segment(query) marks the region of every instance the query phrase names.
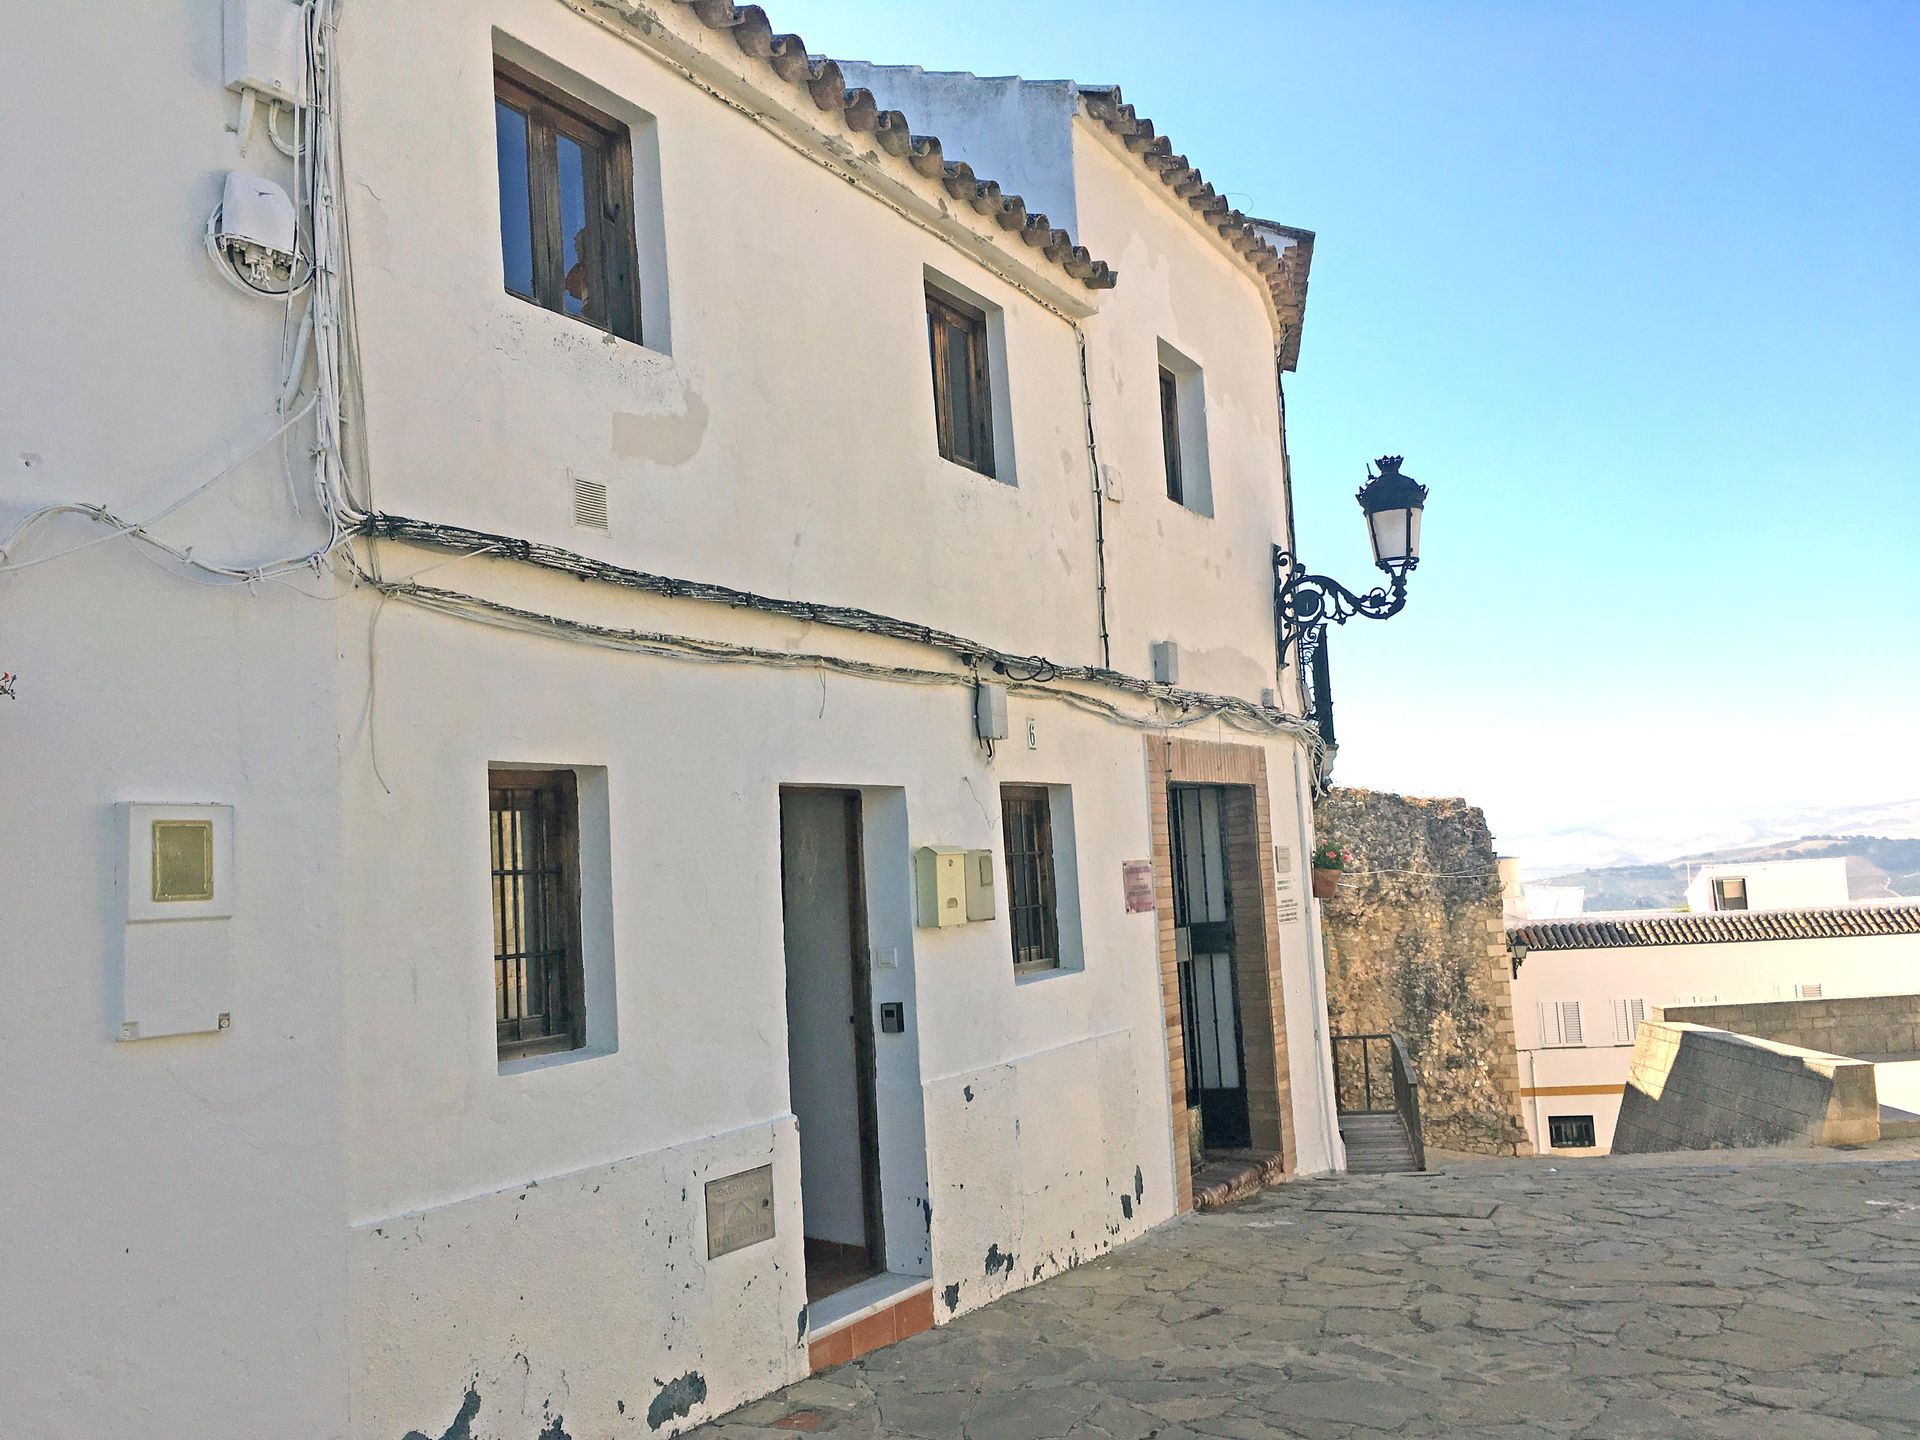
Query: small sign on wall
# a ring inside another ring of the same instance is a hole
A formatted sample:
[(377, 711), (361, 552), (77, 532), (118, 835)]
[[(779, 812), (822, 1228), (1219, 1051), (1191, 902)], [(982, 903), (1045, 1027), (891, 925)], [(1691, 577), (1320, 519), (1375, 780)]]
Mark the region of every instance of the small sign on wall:
[(1291, 847), (1276, 844), (1273, 848), (1275, 873), (1276, 915), (1277, 922), (1283, 925), (1298, 922), (1301, 918), (1301, 902), (1292, 865)]
[(1128, 913), (1144, 913), (1153, 911), (1156, 907), (1153, 864), (1149, 859), (1123, 862), (1123, 883), (1126, 909)]
[(771, 1164), (710, 1181), (705, 1186), (705, 1198), (709, 1259), (774, 1238), (773, 1175)]

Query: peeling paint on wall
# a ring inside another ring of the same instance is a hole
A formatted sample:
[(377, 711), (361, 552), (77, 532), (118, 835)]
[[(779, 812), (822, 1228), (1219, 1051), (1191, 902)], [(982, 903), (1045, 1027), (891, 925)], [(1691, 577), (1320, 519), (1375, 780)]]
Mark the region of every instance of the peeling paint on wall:
[[(472, 1423), (480, 1408), (481, 1400), (476, 1385), (469, 1385), (454, 1420), (437, 1440), (472, 1440)], [(407, 1433), (403, 1440), (433, 1440), (423, 1432), (416, 1430)]]
[(693, 1408), (706, 1400), (708, 1392), (707, 1382), (699, 1372), (690, 1372), (664, 1383), (648, 1410), (647, 1419), (650, 1428), (658, 1430), (671, 1419), (682, 1419), (688, 1417)]

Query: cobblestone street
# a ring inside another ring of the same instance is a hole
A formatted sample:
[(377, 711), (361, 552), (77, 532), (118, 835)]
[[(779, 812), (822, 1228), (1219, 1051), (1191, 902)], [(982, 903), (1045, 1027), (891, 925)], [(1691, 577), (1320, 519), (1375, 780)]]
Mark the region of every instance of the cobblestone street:
[(1452, 1161), (1437, 1175), (1304, 1181), (1273, 1189), (1225, 1214), (1186, 1218), (1131, 1247), (914, 1339), (806, 1381), (694, 1433), (719, 1440), (795, 1433), (992, 1440), (1406, 1436), (1728, 1437), (1827, 1440), (1920, 1435), (1920, 1150), (1909, 1144), (1846, 1157)]

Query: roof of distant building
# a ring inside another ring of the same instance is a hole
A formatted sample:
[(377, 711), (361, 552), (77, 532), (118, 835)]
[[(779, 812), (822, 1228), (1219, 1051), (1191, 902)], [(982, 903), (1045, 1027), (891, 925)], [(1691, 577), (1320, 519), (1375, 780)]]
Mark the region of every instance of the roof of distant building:
[(1652, 913), (1637, 919), (1630, 914), (1522, 924), (1509, 928), (1509, 940), (1539, 951), (1724, 943), (1909, 934), (1920, 935), (1920, 904), (1791, 910), (1702, 913)]

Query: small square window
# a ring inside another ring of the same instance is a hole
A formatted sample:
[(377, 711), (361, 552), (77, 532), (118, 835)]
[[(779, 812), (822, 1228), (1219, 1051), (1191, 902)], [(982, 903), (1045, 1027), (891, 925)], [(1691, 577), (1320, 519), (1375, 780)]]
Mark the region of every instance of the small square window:
[(925, 291), (938, 446), (941, 456), (992, 478), (996, 474), (994, 421), (987, 317), (983, 310), (928, 287)]
[(1593, 1148), (1597, 1145), (1593, 1115), (1548, 1117), (1550, 1148)]
[(1747, 891), (1744, 878), (1731, 877), (1714, 880), (1712, 886), (1714, 911), (1744, 911), (1748, 909)]
[(504, 1060), (581, 1048), (586, 1042), (581, 930), (579, 817), (577, 780), (573, 770), (493, 770), (489, 771), (493, 956), (498, 1054)]
[(502, 250), (506, 290), (522, 298), (636, 343), (642, 339), (635, 239), (631, 139), (626, 125), (558, 91), (517, 67), (495, 60), (496, 129)]

